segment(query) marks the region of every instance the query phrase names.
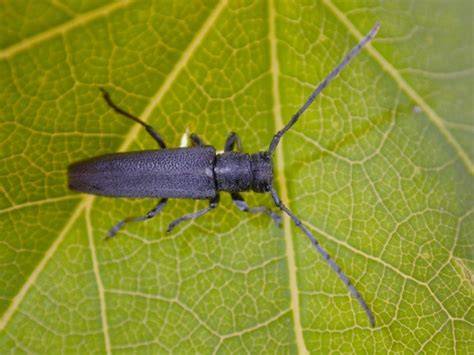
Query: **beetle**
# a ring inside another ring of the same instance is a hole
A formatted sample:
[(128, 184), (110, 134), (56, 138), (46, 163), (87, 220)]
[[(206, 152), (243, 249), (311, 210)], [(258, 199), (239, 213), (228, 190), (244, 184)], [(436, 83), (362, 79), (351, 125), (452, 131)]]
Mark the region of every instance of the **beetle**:
[(160, 198), (158, 204), (144, 216), (131, 217), (123, 219), (108, 231), (107, 239), (113, 237), (127, 223), (147, 220), (157, 215), (165, 206), (169, 198), (208, 200), (209, 206), (176, 219), (167, 228), (168, 233), (181, 222), (195, 219), (206, 214), (217, 207), (219, 202), (219, 192), (229, 192), (235, 205), (242, 211), (253, 213), (265, 213), (280, 225), (280, 216), (266, 207), (249, 207), (240, 193), (251, 190), (258, 193), (270, 193), (275, 205), (292, 219), (294, 223), (309, 239), (312, 244), (338, 276), (356, 299), (368, 316), (371, 326), (375, 327), (375, 317), (362, 296), (351, 283), (348, 278), (299, 218), (284, 205), (273, 186), (273, 168), (272, 157), (282, 137), (297, 121), (323, 90), (377, 33), (380, 26), (377, 22), (370, 31), (343, 59), (314, 90), (307, 100), (284, 127), (274, 135), (267, 151), (262, 151), (251, 154), (243, 153), (240, 138), (233, 132), (228, 135), (223, 153), (216, 153), (214, 146), (206, 145), (195, 133), (191, 134), (192, 147), (169, 149), (160, 135), (148, 124), (117, 106), (105, 89), (101, 88), (104, 100), (115, 112), (128, 118), (143, 126), (159, 145), (161, 149), (103, 155), (71, 164), (68, 168), (69, 185), (70, 189), (91, 194), (111, 197)]

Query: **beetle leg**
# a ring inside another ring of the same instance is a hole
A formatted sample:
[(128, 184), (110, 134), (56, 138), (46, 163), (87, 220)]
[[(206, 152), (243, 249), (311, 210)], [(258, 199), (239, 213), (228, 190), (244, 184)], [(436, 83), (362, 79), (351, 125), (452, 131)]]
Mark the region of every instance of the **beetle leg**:
[(209, 212), (217, 207), (219, 202), (219, 195), (217, 194), (213, 199), (209, 200), (209, 206), (206, 208), (199, 210), (198, 211), (193, 213), (187, 214), (177, 219), (170, 223), (167, 229), (167, 233), (169, 234), (177, 225), (184, 221), (189, 220), (195, 219)]
[(161, 148), (165, 150), (166, 146), (161, 136), (149, 125), (137, 117), (127, 112), (116, 105), (112, 100), (109, 93), (103, 88), (100, 88), (104, 98), (108, 105), (116, 112), (142, 125), (147, 131), (158, 143)]
[(271, 217), (273, 219), (277, 226), (280, 226), (281, 222), (281, 216), (276, 213), (268, 208), (263, 206), (255, 207), (253, 208), (249, 207), (240, 193), (231, 193), (231, 196), (234, 203), (239, 209), (245, 212), (254, 213), (265, 213)]
[(226, 152), (233, 151), (235, 146), (236, 144), (237, 146), (237, 150), (238, 152), (242, 152), (242, 146), (240, 138), (236, 133), (232, 132), (228, 134), (228, 136), (226, 141), (224, 151)]
[(126, 223), (133, 222), (146, 221), (144, 220), (150, 219), (157, 215), (165, 206), (168, 199), (164, 198), (159, 201), (159, 202), (153, 209), (148, 212), (145, 216), (131, 217), (126, 218), (118, 223), (112, 228), (109, 231), (106, 237), (106, 239), (113, 238), (116, 234)]
[(201, 139), (196, 133), (192, 133), (190, 136), (192, 144), (192, 146), (196, 147), (204, 146), (204, 142)]

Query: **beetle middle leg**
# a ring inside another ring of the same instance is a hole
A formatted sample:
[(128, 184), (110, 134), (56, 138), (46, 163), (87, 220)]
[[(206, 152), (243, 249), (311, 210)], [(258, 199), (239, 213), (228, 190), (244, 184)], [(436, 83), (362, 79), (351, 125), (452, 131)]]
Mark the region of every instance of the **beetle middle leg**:
[(116, 112), (142, 125), (147, 131), (158, 143), (161, 148), (164, 149), (166, 148), (166, 144), (160, 135), (149, 125), (137, 117), (127, 112), (116, 105), (112, 100), (109, 93), (103, 88), (100, 88), (104, 98), (108, 105)]
[(230, 132), (226, 140), (224, 151), (226, 152), (233, 151), (236, 144), (237, 147), (237, 151), (239, 152), (242, 152), (242, 146), (240, 138), (236, 133), (232, 132)]
[(169, 233), (179, 224), (184, 221), (189, 220), (195, 219), (209, 212), (217, 207), (219, 202), (219, 195), (217, 194), (213, 199), (209, 200), (209, 206), (205, 208), (193, 213), (187, 214), (177, 219), (170, 223), (167, 229), (167, 233)]
[(231, 193), (232, 200), (237, 207), (241, 210), (245, 212), (254, 213), (265, 213), (271, 217), (273, 219), (277, 226), (280, 226), (281, 222), (281, 217), (277, 213), (266, 207), (262, 206), (252, 208), (248, 206), (244, 199), (243, 198), (240, 193)]
[(112, 228), (109, 231), (106, 237), (106, 239), (113, 238), (116, 234), (126, 223), (144, 221), (150, 219), (157, 215), (165, 206), (167, 202), (168, 198), (162, 198), (157, 205), (144, 216), (129, 217), (124, 219), (118, 223)]

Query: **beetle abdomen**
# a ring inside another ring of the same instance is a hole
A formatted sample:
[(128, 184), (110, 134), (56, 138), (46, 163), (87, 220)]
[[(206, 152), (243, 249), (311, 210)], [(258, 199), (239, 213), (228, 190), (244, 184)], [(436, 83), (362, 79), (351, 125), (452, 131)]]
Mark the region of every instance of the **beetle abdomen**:
[(114, 197), (171, 198), (210, 199), (216, 196), (216, 190), (213, 171), (215, 156), (215, 148), (208, 146), (200, 147), (156, 150), (113, 154), (100, 156), (75, 163), (69, 166), (68, 171), (70, 188), (79, 191), (91, 194)]

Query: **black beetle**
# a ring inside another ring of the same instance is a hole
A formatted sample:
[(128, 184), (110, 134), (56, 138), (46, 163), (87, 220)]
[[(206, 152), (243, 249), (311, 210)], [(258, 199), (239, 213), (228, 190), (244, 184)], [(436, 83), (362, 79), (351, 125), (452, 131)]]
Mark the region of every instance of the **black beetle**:
[(142, 125), (157, 142), (161, 149), (126, 153), (119, 153), (100, 156), (72, 164), (68, 167), (69, 185), (71, 189), (91, 194), (113, 197), (160, 198), (158, 204), (144, 216), (126, 218), (114, 226), (108, 233), (108, 237), (113, 237), (124, 224), (149, 219), (156, 215), (164, 208), (168, 198), (195, 199), (209, 200), (209, 206), (196, 212), (185, 215), (173, 221), (166, 231), (170, 232), (178, 223), (200, 217), (218, 206), (220, 191), (231, 193), (232, 200), (240, 210), (253, 213), (266, 213), (279, 225), (280, 216), (266, 207), (250, 208), (239, 193), (251, 190), (259, 193), (270, 192), (276, 206), (289, 216), (298, 228), (300, 228), (358, 301), (366, 313), (372, 326), (376, 326), (374, 315), (362, 297), (339, 267), (330, 257), (312, 234), (302, 223), (281, 201), (273, 185), (273, 171), (272, 156), (281, 138), (297, 121), (319, 94), (377, 33), (380, 24), (376, 23), (369, 33), (346, 56), (343, 60), (316, 88), (304, 104), (283, 129), (276, 133), (271, 142), (268, 151), (247, 154), (242, 152), (239, 137), (234, 133), (230, 133), (225, 144), (224, 152), (217, 155), (214, 146), (205, 145), (195, 133), (191, 135), (192, 147), (171, 149), (167, 148), (161, 136), (148, 124), (118, 107), (111, 99), (109, 94), (102, 88), (103, 97), (109, 106), (118, 113)]

